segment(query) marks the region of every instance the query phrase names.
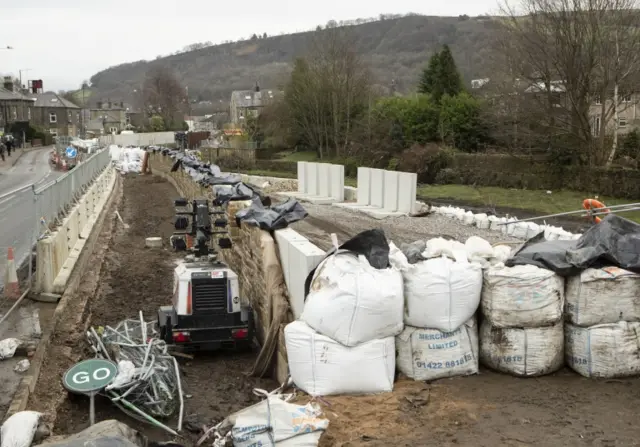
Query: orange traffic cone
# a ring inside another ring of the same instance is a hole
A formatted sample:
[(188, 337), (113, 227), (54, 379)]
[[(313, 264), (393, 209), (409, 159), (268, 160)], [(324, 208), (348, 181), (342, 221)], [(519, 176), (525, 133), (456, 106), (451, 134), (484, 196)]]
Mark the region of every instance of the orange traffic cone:
[(11, 298), (16, 299), (20, 296), (19, 285), (16, 268), (13, 249), (14, 248), (10, 247), (8, 249), (7, 263), (5, 272), (4, 289), (4, 296), (7, 298)]

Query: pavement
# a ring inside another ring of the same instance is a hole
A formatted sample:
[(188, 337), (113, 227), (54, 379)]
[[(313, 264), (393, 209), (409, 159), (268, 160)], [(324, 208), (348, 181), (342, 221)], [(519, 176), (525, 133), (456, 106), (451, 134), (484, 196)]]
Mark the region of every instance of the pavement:
[(52, 147), (44, 147), (15, 152), (9, 158), (5, 153), (5, 161), (0, 161), (0, 287), (4, 281), (7, 251), (10, 246), (14, 249), (16, 265), (20, 264), (29, 256), (34, 240), (34, 235), (39, 224), (39, 220), (35, 209), (32, 191), (30, 187), (32, 184), (41, 185), (45, 182), (53, 180), (65, 173), (52, 170), (48, 160)]

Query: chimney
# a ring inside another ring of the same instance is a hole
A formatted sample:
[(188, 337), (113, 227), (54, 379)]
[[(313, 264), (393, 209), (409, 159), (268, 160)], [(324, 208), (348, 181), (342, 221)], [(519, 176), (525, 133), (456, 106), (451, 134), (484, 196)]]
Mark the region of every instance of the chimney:
[(14, 91), (14, 87), (13, 78), (10, 76), (5, 76), (4, 79), (3, 85), (4, 89), (8, 90), (12, 92)]
[(111, 109), (112, 108), (112, 104), (111, 101), (108, 101), (108, 109)]
[(256, 81), (255, 90), (255, 92), (260, 92), (260, 88), (259, 83), (260, 82)]
[(98, 101), (97, 103), (97, 107), (98, 109), (102, 109), (103, 106), (103, 102), (102, 101)]

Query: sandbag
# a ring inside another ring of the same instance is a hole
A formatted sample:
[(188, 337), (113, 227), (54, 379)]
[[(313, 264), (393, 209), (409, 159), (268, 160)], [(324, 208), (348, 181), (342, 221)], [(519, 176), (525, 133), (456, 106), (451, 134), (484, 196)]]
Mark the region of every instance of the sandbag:
[(622, 321), (640, 321), (640, 275), (617, 267), (607, 267), (599, 269), (587, 269), (579, 275), (566, 278), (566, 312), (568, 319), (572, 324), (585, 327)]
[(460, 259), (458, 260), (466, 259), (466, 248), (464, 244), (454, 240), (449, 240), (442, 238), (433, 238), (426, 241), (426, 246), (425, 251), (421, 254), (424, 259), (438, 258), (442, 256), (446, 256), (452, 259)]
[(399, 370), (410, 378), (420, 381), (427, 381), (449, 377), (476, 374), (478, 370), (478, 331), (474, 317), (455, 331), (447, 333), (432, 329), (425, 329), (406, 326), (402, 333), (396, 337), (396, 346), (397, 356), (396, 363)]
[(569, 323), (565, 323), (565, 350), (566, 362), (568, 366), (582, 376), (592, 378), (606, 378), (627, 377), (640, 375), (640, 340), (638, 335), (640, 331), (640, 322), (626, 322), (622, 321), (612, 324), (605, 324), (593, 326), (586, 328), (576, 326)]
[(562, 318), (564, 301), (564, 279), (553, 272), (530, 265), (507, 267), (496, 265), (484, 271), (484, 279), (482, 293), (482, 309), (483, 313), (493, 326), (502, 328), (517, 327), (531, 328), (554, 324)]
[(92, 447), (145, 447), (150, 445), (146, 437), (136, 430), (119, 421), (113, 419), (98, 422), (94, 425), (87, 428), (80, 432), (64, 437), (64, 439), (50, 439), (43, 443), (36, 447), (86, 447), (89, 445)]
[(363, 255), (357, 256), (349, 251), (339, 250), (337, 253), (325, 259), (316, 269), (304, 307), (300, 318), (316, 331), (341, 343), (346, 346), (354, 346), (375, 339), (398, 335), (403, 330), (403, 310), (404, 304), (402, 275), (396, 268), (374, 269)]
[(12, 415), (4, 422), (0, 428), (0, 434), (1, 440), (0, 447), (30, 447), (32, 443), (42, 415), (41, 413), (33, 411), (21, 411)]
[(482, 286), (482, 270), (479, 265), (466, 262), (457, 262), (445, 257), (440, 257), (416, 263), (403, 270), (405, 303), (404, 322), (408, 325), (416, 327), (436, 329), (445, 332), (452, 332), (459, 328), (474, 315), (479, 305)]
[(298, 320), (287, 325), (284, 330), (286, 349), (291, 377), (296, 386), (312, 396), (321, 396), (341, 394), (370, 394), (392, 391), (395, 371), (395, 337), (374, 340), (354, 347), (347, 347), (327, 337), (316, 332), (303, 321)]
[(496, 328), (486, 319), (482, 324), (480, 330), (480, 360), (482, 364), (494, 370), (517, 376), (525, 377), (538, 376), (552, 373), (562, 368), (564, 364), (564, 344), (563, 325), (561, 321), (551, 326), (535, 328)]
[(322, 417), (322, 413), (317, 407), (310, 403), (306, 405), (300, 405), (287, 402), (279, 396), (274, 395), (250, 407), (241, 410), (230, 417), (234, 424), (231, 430), (231, 438), (235, 447), (275, 446), (306, 447), (316, 447), (322, 434), (327, 428), (330, 421)]

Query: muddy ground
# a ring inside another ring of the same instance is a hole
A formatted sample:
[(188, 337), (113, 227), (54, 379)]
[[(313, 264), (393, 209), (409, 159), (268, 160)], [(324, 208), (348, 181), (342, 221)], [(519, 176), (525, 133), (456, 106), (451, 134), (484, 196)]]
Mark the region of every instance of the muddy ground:
[[(530, 446), (627, 446), (640, 445), (637, 415), (640, 411), (640, 379), (598, 381), (585, 379), (567, 370), (550, 376), (533, 379), (520, 379), (483, 370), (481, 375), (442, 380), (427, 384), (399, 378), (393, 392), (374, 396), (326, 397), (320, 401), (331, 421), (329, 430), (321, 439), (321, 447), (374, 446)], [(100, 278), (97, 292), (91, 295), (89, 317), (93, 324), (113, 324), (142, 310), (150, 318), (157, 307), (169, 302), (174, 255), (168, 250), (153, 251), (144, 248), (144, 237), (156, 235), (165, 238), (172, 232), (173, 211), (170, 200), (177, 195), (170, 184), (158, 178), (133, 176), (125, 180), (123, 201), (120, 207), (122, 218), (132, 227), (125, 231), (119, 223), (104, 259), (93, 259), (84, 290), (88, 294), (91, 281)], [(250, 391), (255, 387), (273, 389), (276, 385), (273, 381), (251, 379), (242, 374), (252, 365), (253, 354), (237, 355), (221, 354), (197, 357), (192, 361), (181, 361), (187, 408), (186, 445), (194, 445), (200, 425), (217, 422), (233, 411), (247, 406), (256, 400)], [(29, 408), (56, 414), (54, 433), (62, 434), (79, 431), (88, 425), (88, 401), (84, 398), (63, 399), (61, 407), (53, 408), (49, 405), (60, 392), (60, 376), (75, 360), (73, 353), (82, 352), (86, 345), (75, 329), (64, 325), (52, 343), (52, 350)], [(352, 213), (343, 214), (309, 207), (312, 218), (294, 226), (326, 248), (330, 245), (327, 232), (337, 232), (341, 241), (374, 223), (364, 216)], [(410, 227), (382, 223), (395, 239), (410, 241), (444, 233), (466, 237), (469, 228), (450, 220), (432, 219)], [(139, 429), (154, 440), (167, 440), (165, 433), (132, 420), (103, 400), (97, 400), (97, 419), (117, 418)]]
[[(174, 210), (171, 201), (178, 196), (172, 185), (159, 177), (131, 175), (124, 179), (124, 194), (119, 210), (123, 220), (130, 227), (126, 230), (119, 224), (115, 224), (115, 232), (103, 259), (95, 258), (90, 262), (101, 267), (89, 275), (99, 275), (99, 284), (95, 293), (89, 300), (89, 318), (92, 325), (113, 325), (126, 318), (135, 318), (141, 309), (147, 321), (155, 319), (158, 306), (170, 304), (174, 263), (179, 258), (165, 245), (164, 249), (145, 249), (145, 237), (160, 236), (166, 241), (173, 231)], [(212, 355), (199, 355), (193, 360), (180, 360), (184, 392), (188, 397), (185, 401), (186, 428), (194, 428), (194, 432), (185, 429), (186, 445), (193, 445), (202, 426), (218, 422), (228, 415), (257, 401), (252, 391), (255, 386), (272, 390), (276, 385), (274, 381), (249, 378), (244, 374), (252, 365), (255, 357), (253, 353), (238, 354), (221, 353)], [(74, 364), (68, 351), (66, 361), (47, 359), (50, 367), (44, 365), (36, 394), (31, 399), (31, 408), (58, 412), (55, 418), (54, 434), (66, 434), (78, 432), (88, 426), (88, 398), (66, 395), (57, 409), (46, 405), (46, 400), (54, 400), (47, 389), (55, 389), (60, 392), (58, 384), (65, 369)], [(105, 399), (98, 397), (96, 401), (96, 420), (116, 418), (142, 431), (151, 438), (158, 441), (167, 440), (171, 437), (164, 432), (130, 419)], [(51, 344), (66, 346), (82, 354), (84, 359), (90, 357), (85, 339), (64, 327), (55, 337)], [(177, 421), (168, 421), (174, 428)]]

